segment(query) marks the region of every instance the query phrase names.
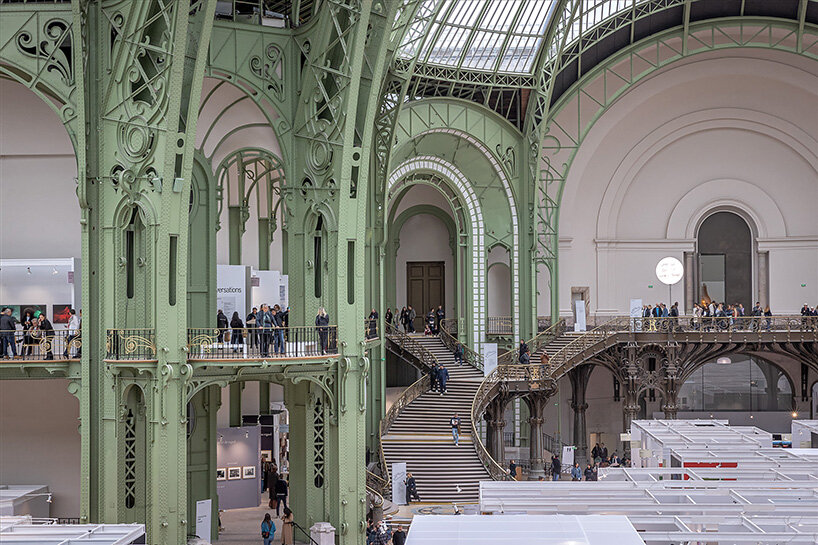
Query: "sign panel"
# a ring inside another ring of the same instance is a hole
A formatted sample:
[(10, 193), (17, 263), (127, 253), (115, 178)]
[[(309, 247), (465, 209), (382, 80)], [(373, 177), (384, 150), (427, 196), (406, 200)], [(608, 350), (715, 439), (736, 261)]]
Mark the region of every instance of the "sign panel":
[(392, 464), (391, 470), (392, 472), (392, 503), (399, 505), (406, 505), (406, 489), (405, 482), (407, 470), (406, 463), (404, 462), (397, 462)]
[(574, 458), (576, 446), (563, 446), (562, 453), (561, 464), (562, 468), (569, 468), (573, 467), (575, 459)]
[(684, 272), (684, 268), (681, 262), (676, 257), (665, 257), (656, 265), (656, 276), (661, 282), (667, 285), (672, 285), (677, 283), (682, 279)]
[(484, 343), (483, 346), (484, 374), (486, 376), (497, 367), (498, 349), (497, 343)]
[(574, 302), (575, 304), (576, 320), (575, 327), (575, 331), (586, 331), (587, 326), (586, 321), (586, 314), (585, 301), (581, 300), (578, 300)]
[[(229, 321), (236, 310), (243, 321), (248, 312), (249, 276), (249, 267), (241, 265), (217, 265), (217, 308), (223, 310)], [(212, 322), (215, 326), (215, 315)]]
[[(642, 308), (643, 304), (642, 299), (630, 299), (630, 309), (629, 316), (632, 318), (637, 318), (642, 317), (643, 310)], [(635, 328), (635, 331), (642, 331), (642, 320), (632, 320), (632, 324)]]
[(200, 539), (204, 539), (209, 542), (212, 541), (212, 499), (208, 499), (204, 500), (196, 501), (196, 534)]

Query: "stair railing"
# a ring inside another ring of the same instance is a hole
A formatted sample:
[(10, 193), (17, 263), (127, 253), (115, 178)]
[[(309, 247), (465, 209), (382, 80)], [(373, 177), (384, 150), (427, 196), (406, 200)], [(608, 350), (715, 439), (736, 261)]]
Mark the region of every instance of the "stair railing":
[[(457, 333), (457, 321), (452, 319), (446, 320), (441, 321), (439, 337), (448, 350), (454, 352), (459, 342), (455, 337)], [(463, 360), (477, 370), (482, 374), (484, 370), (483, 356), (479, 354), (464, 344), (463, 345)]]
[[(566, 329), (566, 324), (564, 318), (556, 322), (527, 342), (531, 354), (533, 354), (556, 338), (563, 334)], [(519, 346), (512, 350), (505, 352), (498, 356), (498, 365), (508, 365), (517, 363), (519, 356)]]
[(410, 353), (415, 356), (425, 369), (429, 369), (438, 362), (433, 353), (428, 350), (425, 346), (414, 338), (401, 330), (392, 324), (386, 324), (386, 334), (387, 338), (396, 344), (402, 349)]
[(549, 357), (548, 361), (553, 377), (559, 378), (567, 373), (575, 364), (575, 357), (613, 335), (631, 330), (631, 317), (616, 317), (580, 335)]
[(385, 460), (385, 456), (383, 448), (382, 439), (401, 412), (405, 408), (413, 401), (429, 390), (431, 385), (429, 374), (424, 374), (421, 378), (404, 390), (391, 406), (382, 420), (381, 419), (379, 430), (381, 441), (379, 441), (379, 460), (383, 477), (380, 479), (384, 482), (383, 489), (385, 490), (390, 486), (391, 482), (390, 472)]

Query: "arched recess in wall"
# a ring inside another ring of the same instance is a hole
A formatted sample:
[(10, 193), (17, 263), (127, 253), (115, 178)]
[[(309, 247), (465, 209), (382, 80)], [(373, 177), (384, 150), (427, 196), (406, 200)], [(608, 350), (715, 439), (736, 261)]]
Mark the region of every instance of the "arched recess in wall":
[[(446, 160), (455, 165), (464, 173), (478, 195), (481, 206), (485, 209), (486, 243), (491, 244), (499, 241), (511, 248), (510, 267), (513, 287), (511, 294), (514, 338), (520, 339), (520, 312), (529, 312), (534, 314), (533, 310), (521, 310), (520, 291), (521, 260), (519, 211), (515, 194), (519, 189), (525, 146), (518, 130), (494, 111), (472, 102), (453, 98), (427, 98), (410, 102), (401, 109), (397, 123), (392, 159), (392, 165), (408, 160), (418, 155), (438, 155), (438, 150), (446, 150)], [(502, 225), (497, 224), (502, 217)]]
[[(256, 206), (250, 206), (249, 193), (247, 205), (240, 199), (220, 207), (217, 216), (217, 263), (251, 264), (260, 268), (285, 269), (283, 230), (283, 214), (269, 214), (278, 208), (277, 188), (272, 194), (267, 191), (271, 187), (280, 188), (284, 182), (284, 165), (286, 158), (277, 130), (287, 126), (271, 102), (256, 90), (237, 79), (204, 78), (197, 131), (196, 146), (202, 157), (209, 165), (216, 184), (222, 183), (221, 166), (229, 164), (228, 172), (237, 180), (244, 176), (267, 172), (266, 177), (277, 180), (255, 193)], [(230, 224), (231, 209), (238, 232), (230, 233), (230, 229), (220, 229)], [(238, 169), (240, 156), (246, 156), (249, 169)], [(217, 201), (223, 196), (215, 188)], [(249, 241), (242, 245), (238, 242), (245, 239)], [(274, 232), (282, 235), (273, 237)], [(251, 181), (244, 186), (252, 186)]]
[(512, 299), (513, 281), (510, 265), (511, 259), (511, 253), (508, 248), (500, 244), (496, 244), (487, 252), (487, 300), (488, 334), (506, 336), (512, 334)]
[[(0, 215), (0, 246), (3, 258), (49, 258), (81, 255), (81, 214), (77, 191), (77, 157), (72, 139), (62, 119), (55, 115), (53, 106), (37, 92), (14, 81), (0, 77), (0, 171), (2, 175), (0, 182), (0, 201), (3, 205)], [(36, 226), (36, 215), (48, 217), (50, 221), (59, 226), (60, 236), (54, 236), (54, 231)]]
[[(257, 221), (258, 247), (258, 268), (262, 270), (270, 269), (270, 246), (277, 227), (285, 215), (285, 207), (282, 195), (284, 180), (284, 170), (281, 158), (266, 150), (253, 148), (243, 148), (232, 153), (223, 159), (218, 166), (215, 173), (218, 216), (223, 218), (226, 207), (228, 220), (230, 264), (242, 264), (243, 238), (247, 222), (253, 215)], [(281, 256), (276, 256), (280, 262)]]
[[(460, 269), (463, 265), (458, 262), (458, 228), (450, 213), (434, 205), (423, 204), (408, 207), (397, 214), (398, 209), (403, 198), (412, 189), (408, 188), (396, 196), (390, 208), (387, 229), (389, 236), (386, 244), (385, 265), (385, 278), (390, 280), (386, 283), (385, 294), (387, 307), (397, 309), (406, 305), (405, 292), (400, 292), (397, 288), (399, 275), (404, 273), (397, 266), (399, 249), (403, 230), (407, 222), (411, 219), (423, 215), (431, 216), (441, 221), (448, 232), (448, 245), (452, 260), (453, 268), (449, 273), (456, 279), (460, 278)], [(452, 302), (453, 316), (459, 316), (459, 298), (455, 297)], [(400, 314), (396, 309), (395, 314)], [(428, 309), (422, 309), (423, 313)]]
[[(482, 210), (478, 199), (468, 181), (458, 168), (444, 160), (433, 156), (420, 156), (408, 160), (397, 166), (390, 176), (387, 191), (387, 203), (393, 203), (395, 198), (400, 192), (414, 184), (425, 184), (435, 188), (443, 194), (449, 202), (458, 228), (459, 245), (458, 260), (464, 265), (458, 268), (461, 274), (461, 283), (456, 295), (459, 299), (458, 307), (465, 314), (458, 317), (461, 325), (458, 329), (458, 333), (465, 336), (476, 350), (483, 344), (485, 329), (485, 230)], [(466, 333), (464, 327), (472, 324)]]
[(147, 482), (147, 451), (146, 398), (140, 386), (131, 385), (123, 394), (122, 416), (119, 421), (118, 446), (119, 451), (118, 456), (122, 462), (119, 466), (118, 500), (120, 504), (119, 511), (123, 523), (144, 523), (147, 515), (147, 487), (151, 484)]
[(747, 220), (734, 211), (722, 210), (714, 210), (701, 221), (698, 227), (694, 270), (688, 272), (696, 275), (696, 300), (705, 304), (712, 302), (732, 305), (739, 303), (749, 310), (752, 304), (755, 285), (756, 257), (754, 232)]
[(730, 363), (722, 364), (712, 361), (702, 363), (687, 371), (678, 393), (679, 411), (778, 411), (790, 413), (795, 407), (795, 383), (790, 375), (780, 366), (760, 356), (736, 353), (724, 355)]

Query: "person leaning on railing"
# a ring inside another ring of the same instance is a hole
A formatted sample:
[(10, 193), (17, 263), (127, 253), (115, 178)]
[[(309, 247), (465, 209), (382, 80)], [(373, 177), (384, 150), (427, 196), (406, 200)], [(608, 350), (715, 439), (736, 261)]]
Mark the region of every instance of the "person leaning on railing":
[(0, 317), (0, 347), (2, 347), (2, 354), (4, 359), (8, 359), (7, 347), (10, 347), (12, 359), (16, 357), (16, 346), (14, 337), (16, 328), (17, 320), (12, 314), (12, 310), (9, 308), (3, 308)]
[(329, 316), (325, 311), (324, 307), (320, 307), (315, 320), (319, 337), (321, 355), (326, 354), (328, 348)]

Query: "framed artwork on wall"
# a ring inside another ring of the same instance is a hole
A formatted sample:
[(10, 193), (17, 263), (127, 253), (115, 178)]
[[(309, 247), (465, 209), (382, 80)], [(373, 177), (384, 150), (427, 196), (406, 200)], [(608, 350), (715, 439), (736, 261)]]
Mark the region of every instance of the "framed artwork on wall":
[(53, 324), (68, 324), (70, 317), (70, 309), (73, 307), (69, 304), (70, 305), (52, 305)]
[(222, 481), (227, 480), (227, 469), (225, 468), (217, 468), (216, 471), (216, 480), (218, 481)]
[(260, 452), (261, 460), (264, 461), (272, 461), (272, 451), (270, 450), (261, 450)]
[(228, 470), (228, 480), (237, 480), (242, 478), (242, 467), (229, 467)]
[(243, 479), (254, 479), (256, 476), (256, 466), (243, 466)]
[(46, 305), (32, 305), (27, 304), (23, 305), (20, 305), (21, 310), (21, 314), (20, 318), (21, 322), (24, 314), (29, 313), (33, 316), (38, 311), (43, 314), (47, 313)]
[(10, 308), (12, 312), (12, 316), (13, 316), (18, 319), (18, 322), (21, 318), (21, 309), (20, 305), (0, 305), (0, 310), (4, 308)]

